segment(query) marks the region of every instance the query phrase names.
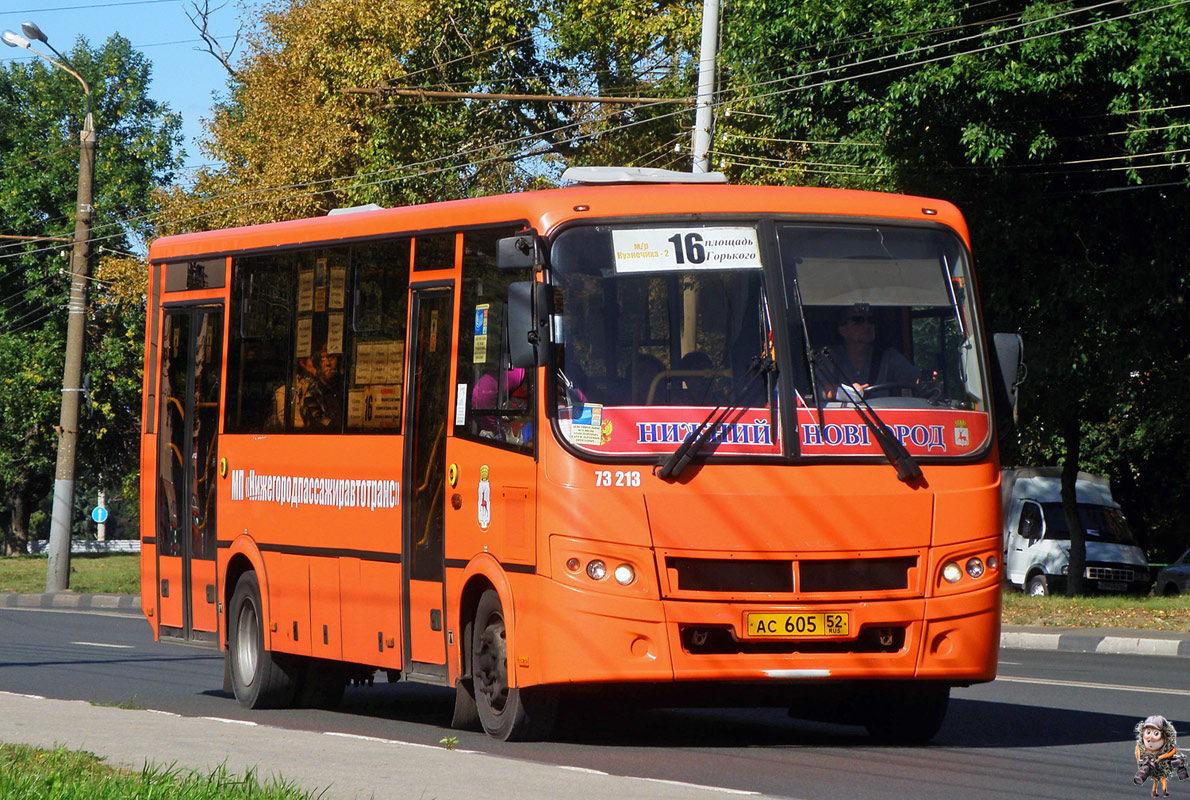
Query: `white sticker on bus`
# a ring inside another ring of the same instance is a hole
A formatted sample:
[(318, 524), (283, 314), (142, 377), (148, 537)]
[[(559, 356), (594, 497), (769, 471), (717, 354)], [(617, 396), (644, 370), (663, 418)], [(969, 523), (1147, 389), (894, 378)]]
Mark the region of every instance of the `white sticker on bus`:
[(674, 227), (653, 229), (616, 229), (612, 231), (616, 273), (638, 273), (683, 270), (759, 269), (761, 265), (756, 229), (751, 227), (709, 227), (687, 228)]
[(315, 506), (376, 510), (399, 507), (401, 483), (392, 480), (344, 479), (322, 477), (256, 474), (254, 470), (241, 470), (231, 470), (231, 500), (261, 502), (292, 506)]

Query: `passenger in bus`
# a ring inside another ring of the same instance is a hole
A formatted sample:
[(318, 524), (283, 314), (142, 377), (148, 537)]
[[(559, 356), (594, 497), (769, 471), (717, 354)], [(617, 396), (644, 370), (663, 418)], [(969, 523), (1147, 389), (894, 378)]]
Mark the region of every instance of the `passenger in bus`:
[[(839, 315), (837, 330), (843, 343), (824, 347), (825, 355), (833, 369), (827, 367), (825, 393), (827, 400), (860, 398), (871, 385), (890, 384), (910, 388), (918, 386), (922, 372), (898, 350), (891, 347), (877, 347), (877, 317), (869, 304), (861, 303), (843, 309)], [(833, 379), (835, 371), (843, 377), (841, 391), (839, 381)]]
[(319, 429), (337, 429), (341, 427), (342, 419), (342, 405), (340, 397), (339, 354), (330, 354), (324, 344), (319, 350), (313, 360), (314, 373), (300, 405), (300, 414), (304, 427)]
[(471, 398), (472, 414), (479, 435), (512, 443), (524, 443), (532, 434), (532, 427), (527, 423), (509, 419), (506, 412), (510, 410), (522, 412), (528, 408), (528, 394), (527, 371), (522, 368), (512, 368), (504, 372), (505, 387), (500, 387), (496, 373), (488, 372), (481, 376), (473, 389)]
[[(630, 377), (632, 389), (632, 404), (637, 405), (647, 405), (650, 401), (650, 391), (654, 380), (664, 369), (663, 363), (656, 357), (648, 353), (638, 353), (633, 363), (633, 373)], [(656, 403), (657, 399), (653, 397), (651, 402)]]

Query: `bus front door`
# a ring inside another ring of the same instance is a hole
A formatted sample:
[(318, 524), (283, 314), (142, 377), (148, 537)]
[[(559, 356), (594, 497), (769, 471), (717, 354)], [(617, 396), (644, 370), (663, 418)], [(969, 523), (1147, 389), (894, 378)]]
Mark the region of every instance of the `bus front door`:
[(223, 317), (222, 307), (209, 306), (166, 308), (163, 320), (161, 358), (161, 401), (157, 439), (156, 514), (157, 570), (157, 608), (160, 637), (217, 646), (216, 529), (217, 431), (220, 417)]
[(409, 387), (407, 394), (403, 513), (404, 662), (407, 675), (434, 682), (447, 682), (446, 664), (444, 530), (446, 487), (445, 441), (450, 400), (451, 341), (454, 294), (449, 286), (414, 287), (412, 297)]

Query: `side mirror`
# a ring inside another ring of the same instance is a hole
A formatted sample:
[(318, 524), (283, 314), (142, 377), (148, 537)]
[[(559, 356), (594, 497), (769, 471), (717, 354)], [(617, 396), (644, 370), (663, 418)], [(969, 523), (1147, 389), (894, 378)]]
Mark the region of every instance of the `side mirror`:
[(996, 333), (993, 338), (992, 381), (998, 424), (1001, 436), (1015, 428), (1018, 420), (1018, 389), (1026, 375), (1026, 369), (1023, 359), (1023, 338), (1018, 334)]
[(535, 230), (528, 229), (516, 235), (500, 239), (497, 244), (497, 267), (502, 270), (508, 270), (532, 268), (543, 263), (540, 238)]
[(545, 365), (549, 337), (551, 288), (546, 284), (533, 281), (509, 283), (508, 312), (508, 333), (511, 368), (530, 368)]

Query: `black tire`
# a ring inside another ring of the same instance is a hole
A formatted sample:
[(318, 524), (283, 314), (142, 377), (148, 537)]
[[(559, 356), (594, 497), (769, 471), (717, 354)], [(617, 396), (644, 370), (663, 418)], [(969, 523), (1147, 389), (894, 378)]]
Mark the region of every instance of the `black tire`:
[(1173, 582), (1170, 582), (1165, 585), (1162, 592), (1162, 596), (1169, 597), (1173, 597), (1179, 595), (1179, 590), (1177, 584)]
[(229, 651), (233, 692), (241, 705), (250, 708), (283, 708), (291, 705), (295, 694), (300, 667), (297, 658), (265, 650), (263, 639), (263, 617), (258, 578), (254, 572), (246, 572), (238, 580), (229, 608)]
[(509, 684), (505, 621), (499, 597), (495, 590), (486, 590), (477, 605), (471, 645), (471, 664), (475, 704), (480, 724), (488, 735), (503, 741), (530, 741), (548, 735), (552, 730), (557, 707), (557, 695), (550, 691), (542, 689), (512, 688)]
[(930, 684), (910, 684), (890, 687), (879, 695), (872, 697), (865, 723), (866, 729), (872, 737), (883, 743), (909, 745), (923, 745), (932, 740), (942, 725), (947, 710), (949, 698), (949, 686)]
[(1029, 596), (1048, 596), (1050, 593), (1050, 588), (1045, 575), (1037, 574), (1030, 577), (1027, 582), (1025, 588), (1025, 593)]

